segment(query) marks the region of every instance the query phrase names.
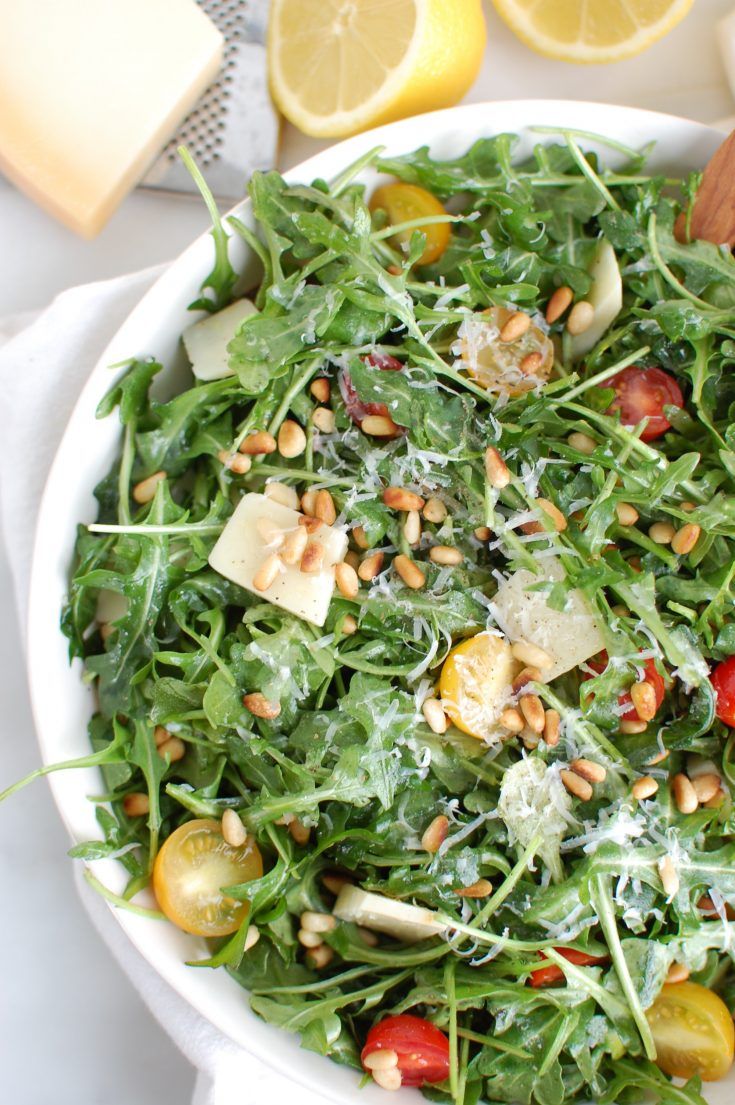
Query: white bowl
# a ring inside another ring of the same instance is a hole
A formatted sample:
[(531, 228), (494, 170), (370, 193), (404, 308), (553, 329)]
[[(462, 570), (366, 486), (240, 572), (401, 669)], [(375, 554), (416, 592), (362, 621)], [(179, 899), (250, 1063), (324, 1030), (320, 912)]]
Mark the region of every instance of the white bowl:
[[(87, 721), (93, 709), (93, 694), (81, 681), (81, 663), (68, 664), (67, 642), (59, 631), (59, 614), (66, 591), (77, 522), (95, 520), (93, 488), (117, 455), (120, 433), (116, 417), (97, 422), (94, 409), (115, 378), (109, 367), (135, 356), (153, 355), (171, 371), (180, 360), (179, 336), (193, 316), (187, 310), (212, 262), (212, 240), (204, 234), (174, 262), (127, 319), (94, 369), (74, 409), (48, 478), (39, 517), (32, 571), (28, 634), (31, 698), (44, 761), (50, 763), (88, 754)], [(535, 125), (569, 127), (604, 135), (636, 148), (654, 140), (658, 144), (649, 163), (656, 169), (678, 174), (702, 168), (722, 140), (722, 134), (701, 124), (653, 112), (595, 103), (532, 100), (475, 104), (403, 120), (333, 146), (285, 174), (289, 180), (310, 182), (314, 177), (330, 178), (373, 146), (384, 145), (388, 155), (404, 154), (426, 143), (437, 157), (459, 156), (477, 138), (509, 130), (522, 136), (521, 154), (529, 152), (533, 144), (553, 138), (528, 132)], [(299, 1047), (298, 1038), (263, 1022), (250, 1012), (246, 994), (225, 972), (186, 968), (185, 961), (202, 956), (202, 942), (163, 924), (115, 910), (120, 925), (149, 963), (177, 992), (228, 1037), (283, 1074), (336, 1103), (353, 1101), (358, 1075)], [(89, 794), (101, 792), (98, 770), (76, 770), (52, 775), (49, 780), (58, 808), (75, 843), (100, 836)], [(99, 879), (114, 890), (122, 890), (125, 879), (115, 860), (92, 864)], [(711, 1105), (726, 1105), (735, 1086), (733, 1077), (706, 1090)], [(238, 270), (253, 262), (244, 243), (235, 237), (232, 243), (233, 260)], [(386, 1105), (382, 1090), (369, 1086), (360, 1095), (366, 1105)], [(233, 209), (250, 222), (249, 203)], [(612, 151), (600, 149), (608, 161), (616, 162)], [(370, 181), (374, 172), (359, 178)]]

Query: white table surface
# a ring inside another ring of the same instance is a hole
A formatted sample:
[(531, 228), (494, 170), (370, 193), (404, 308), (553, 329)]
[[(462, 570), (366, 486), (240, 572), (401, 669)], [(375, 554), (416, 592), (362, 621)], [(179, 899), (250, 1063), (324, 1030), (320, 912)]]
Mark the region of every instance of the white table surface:
[[(75, 895), (64, 831), (44, 783), (38, 783), (0, 808), (0, 936), (4, 952), (0, 990), (0, 1046), (3, 1099), (16, 1105), (178, 1105), (189, 1101), (194, 1074), (153, 1019), (97, 938)], [(674, 32), (639, 58), (608, 67), (574, 67), (537, 57), (512, 36), (488, 5), (489, 44), (483, 70), (467, 101), (537, 97), (589, 99), (640, 106), (711, 122), (733, 115), (735, 107), (716, 48), (713, 24), (735, 6), (733, 0), (696, 0), (692, 12)], [(129, 198), (97, 240), (85, 243), (51, 220), (0, 178), (0, 314), (39, 308), (66, 286), (113, 276), (175, 256), (208, 223), (201, 203), (194, 198), (139, 192)], [(6, 630), (0, 636), (0, 788), (36, 765), (38, 760), (4, 556), (0, 555), (0, 617)], [(281, 155), (282, 168), (293, 165), (323, 145), (285, 127)]]

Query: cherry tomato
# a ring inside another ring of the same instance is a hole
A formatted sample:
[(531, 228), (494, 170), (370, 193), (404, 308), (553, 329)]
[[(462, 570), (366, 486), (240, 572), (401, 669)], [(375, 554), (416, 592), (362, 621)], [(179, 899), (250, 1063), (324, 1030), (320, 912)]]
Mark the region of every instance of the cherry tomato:
[(459, 351), (464, 368), (480, 386), (492, 392), (513, 396), (524, 394), (548, 380), (554, 361), (554, 346), (546, 334), (532, 323), (521, 336), (512, 341), (500, 342), (500, 333), (513, 313), (504, 307), (490, 307), (477, 316), (469, 316), (459, 329)]
[(213, 937), (227, 935), (236, 931), (246, 916), (249, 905), (222, 894), (221, 888), (260, 878), (263, 873), (262, 857), (254, 839), (249, 835), (244, 845), (236, 847), (227, 844), (222, 836), (220, 822), (212, 819), (195, 819), (179, 827), (166, 840), (157, 855), (153, 873), (153, 889), (161, 910), (177, 927), (192, 934)]
[(439, 689), (443, 707), (455, 726), (464, 732), (479, 739), (489, 740), (497, 733), (499, 716), (506, 704), (508, 688), (522, 666), (514, 659), (508, 641), (492, 633), (483, 632), (463, 641), (452, 648), (444, 662), (439, 681)]
[[(368, 415), (379, 415), (390, 417), (390, 413), (386, 405), (382, 403), (372, 402), (365, 403), (361, 401), (348, 371), (344, 370), (340, 373), (339, 382), (340, 389), (347, 413), (354, 423), (359, 426)], [(365, 363), (384, 371), (402, 371), (403, 365), (398, 359), (389, 354), (375, 351), (362, 358)]]
[(619, 409), (623, 426), (635, 426), (648, 415), (648, 421), (640, 439), (647, 443), (669, 431), (671, 424), (663, 413), (664, 405), (684, 407), (684, 400), (680, 387), (673, 377), (658, 367), (645, 369), (635, 366), (630, 366), (605, 382), (603, 386), (614, 388), (617, 396), (607, 411), (608, 415)]
[(735, 1031), (732, 1018), (726, 1006), (716, 994), (701, 985), (689, 981), (664, 985), (658, 997), (646, 1013), (657, 1050), (656, 1064), (668, 1075), (688, 1079), (698, 1075), (705, 1081), (715, 1081), (724, 1077), (732, 1066), (735, 1047)]
[(711, 676), (711, 682), (716, 694), (716, 716), (728, 726), (735, 729), (735, 654), (716, 666)]
[[(438, 199), (431, 193), (417, 185), (405, 183), (395, 183), (379, 187), (372, 196), (369, 205), (371, 212), (381, 208), (386, 212), (390, 226), (419, 219), (424, 216), (447, 215), (446, 211)], [(417, 226), (413, 228), (399, 231), (391, 238), (391, 242), (397, 249), (407, 251), (414, 231), (419, 229), (425, 236), (426, 242), (424, 250), (415, 264), (419, 266), (430, 264), (437, 260), (446, 250), (450, 236), (450, 224), (445, 222)]]
[[(656, 702), (656, 712), (661, 707), (665, 694), (665, 684), (664, 680), (658, 671), (652, 659), (648, 657), (643, 664), (644, 672), (644, 681), (650, 683), (654, 689)], [(621, 706), (625, 705), (629, 707), (621, 716), (621, 720), (638, 720), (638, 714), (633, 706), (630, 692), (621, 693), (618, 700)], [(604, 650), (596, 657), (587, 661), (589, 667), (599, 674), (605, 671), (609, 662), (608, 653)], [(593, 677), (584, 673), (581, 680), (586, 681)]]
[[(565, 981), (564, 973), (561, 967), (556, 964), (551, 964), (532, 972), (528, 980), (532, 988), (540, 988)], [(608, 962), (608, 958), (593, 956), (574, 949), (561, 947), (553, 949), (574, 965), (586, 966), (603, 964)], [(544, 959), (544, 955), (540, 951), (539, 956)]]
[(443, 1082), (449, 1076), (449, 1042), (445, 1034), (428, 1020), (408, 1014), (387, 1017), (371, 1028), (361, 1055), (363, 1065), (366, 1057), (379, 1050), (393, 1050), (398, 1056), (398, 1067), (402, 1076), (402, 1084), (406, 1086), (420, 1086), (426, 1083)]

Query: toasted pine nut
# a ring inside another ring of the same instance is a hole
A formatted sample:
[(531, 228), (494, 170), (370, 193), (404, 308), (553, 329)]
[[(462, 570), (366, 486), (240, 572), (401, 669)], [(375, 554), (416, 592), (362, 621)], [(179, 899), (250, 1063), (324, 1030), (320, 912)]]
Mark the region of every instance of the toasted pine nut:
[(282, 545), (279, 550), (279, 557), (283, 563), (290, 566), (294, 566), (300, 562), (307, 544), (309, 536), (306, 527), (298, 526), (287, 533)]
[(323, 970), (330, 964), (334, 956), (334, 951), (329, 945), (322, 943), (316, 947), (308, 949), (305, 957), (310, 967), (315, 970)]
[(233, 809), (229, 808), (224, 811), (221, 821), (221, 829), (223, 838), (228, 845), (235, 847), (240, 847), (245, 844), (247, 837), (247, 832), (239, 815)]
[(559, 744), (560, 714), (554, 709), (547, 709), (545, 712), (545, 722), (543, 732), (543, 738), (548, 747), (553, 747)]
[(357, 926), (357, 932), (364, 944), (369, 947), (376, 947), (379, 943), (379, 937), (371, 930), (361, 926)]
[(644, 680), (634, 684), (630, 689), (630, 695), (633, 706), (639, 719), (647, 722), (653, 719), (657, 711), (656, 691), (650, 682)]
[(607, 774), (606, 770), (604, 766), (588, 759), (582, 758), (578, 758), (570, 762), (570, 769), (584, 779), (593, 784), (598, 784), (604, 782)]
[(336, 927), (337, 923), (336, 918), (330, 913), (326, 913), (307, 910), (302, 913), (300, 919), (301, 928), (309, 932), (322, 933), (333, 931)]
[(360, 427), (363, 432), (372, 436), (385, 437), (391, 437), (395, 436), (401, 431), (397, 425), (390, 417), (381, 415), (367, 415), (360, 424)]
[(669, 755), (669, 749), (664, 748), (652, 757), (646, 762), (647, 766), (654, 766), (666, 760)]
[(622, 734), (638, 734), (644, 732), (647, 727), (647, 722), (640, 719), (622, 719), (619, 723), (619, 729)]
[(665, 980), (667, 985), (672, 985), (686, 981), (690, 975), (690, 970), (685, 964), (673, 962), (670, 967)]
[(341, 562), (335, 566), (335, 577), (336, 583), (341, 595), (348, 599), (353, 599), (357, 596), (359, 588), (359, 581), (356, 570), (349, 564), (345, 562)]
[(309, 540), (302, 556), (300, 564), (300, 569), (302, 573), (311, 574), (317, 573), (322, 569), (325, 553), (324, 545), (317, 541), (313, 540)]
[(258, 941), (260, 937), (260, 931), (256, 925), (250, 925), (247, 930), (244, 948), (245, 952), (249, 951)]
[(542, 670), (553, 666), (553, 659), (544, 649), (532, 643), (520, 640), (513, 643), (511, 647), (511, 651), (513, 655), (517, 660), (525, 665), (538, 668)]
[(543, 357), (541, 353), (537, 351), (533, 351), (524, 356), (519, 365), (519, 370), (525, 375), (532, 376), (536, 374), (542, 363)]
[(421, 517), (418, 511), (414, 510), (407, 511), (403, 526), (403, 531), (406, 541), (411, 545), (415, 545), (419, 543), (421, 536)]
[(326, 873), (321, 876), (321, 881), (327, 890), (336, 897), (346, 885), (353, 885), (352, 881), (347, 877), (339, 875)]
[(272, 702), (266, 699), (262, 693), (258, 692), (252, 692), (243, 696), (242, 702), (246, 709), (252, 714), (257, 717), (269, 720), (273, 720), (279, 716), (281, 712), (281, 706), (279, 702)]
[(611, 612), (618, 617), (626, 617), (630, 616), (630, 610), (622, 604), (617, 604), (611, 607)]
[(502, 727), (508, 730), (512, 733), (519, 733), (523, 730), (525, 723), (520, 711), (512, 707), (506, 709), (500, 714), (499, 723)]
[(353, 527), (352, 536), (354, 541), (358, 548), (365, 550), (370, 547), (364, 527), (360, 525)]
[(428, 499), (423, 509), (423, 516), (425, 520), (433, 524), (440, 524), (446, 519), (448, 511), (446, 506), (439, 498), (433, 497)]
[(325, 489), (320, 489), (317, 493), (315, 501), (314, 516), (327, 525), (333, 525), (336, 519), (337, 514), (333, 499), (329, 491)]
[(173, 735), (163, 726), (157, 725), (154, 730), (154, 740), (156, 747), (159, 747)]
[(274, 453), (277, 447), (276, 441), (272, 434), (266, 431), (261, 430), (250, 434), (239, 444), (239, 452), (250, 455), (260, 455)]
[(545, 725), (545, 713), (542, 701), (536, 694), (527, 694), (522, 696), (519, 702), (521, 712), (531, 730), (537, 734), (542, 733)]
[(669, 898), (673, 898), (677, 893), (679, 889), (680, 883), (679, 877), (673, 862), (669, 855), (665, 855), (658, 861), (658, 870), (665, 894)]
[(648, 535), (656, 544), (666, 545), (670, 543), (676, 532), (674, 527), (671, 523), (661, 521), (653, 523), (649, 528)]
[(179, 737), (172, 736), (158, 747), (158, 753), (162, 758), (167, 759), (172, 763), (180, 761), (184, 756), (186, 751), (186, 747), (183, 741)]
[(682, 511), (687, 512), (691, 512), (697, 509), (696, 504), (690, 501), (683, 501), (680, 505)]
[(570, 434), (567, 439), (568, 444), (573, 448), (586, 455), (591, 455), (597, 446), (596, 440), (586, 433), (577, 431)]
[(678, 811), (685, 815), (695, 812), (699, 804), (696, 792), (692, 783), (686, 775), (679, 773), (674, 776), (672, 787), (675, 801)]
[(448, 835), (449, 822), (446, 816), (442, 815), (438, 815), (431, 822), (424, 832), (421, 838), (421, 845), (424, 850), (431, 854), (435, 854)]
[(432, 562), (441, 566), (455, 566), (463, 562), (464, 557), (460, 550), (454, 547), (445, 545), (438, 545), (433, 547), (429, 551), (429, 558)]
[(486, 476), (489, 483), (494, 489), (501, 489), (506, 487), (510, 483), (511, 475), (507, 465), (504, 459), (496, 448), (492, 446), (488, 446), (485, 452), (484, 460)]
[(276, 549), (280, 547), (284, 542), (285, 536), (284, 530), (268, 517), (263, 516), (258, 518), (255, 524), (255, 528), (263, 543), (267, 546)]
[(403, 511), (420, 511), (425, 505), (425, 500), (417, 494), (409, 490), (399, 487), (391, 486), (384, 489), (382, 495), (382, 499), (385, 505), (392, 509)]
[(583, 801), (589, 801), (593, 795), (593, 788), (586, 780), (573, 771), (569, 770), (560, 770), (560, 776), (561, 780), (568, 792)]
[(704, 808), (711, 809), (719, 809), (724, 802), (726, 796), (724, 790), (720, 787), (716, 793), (713, 796), (703, 803)]
[[(534, 505), (541, 510), (551, 522), (556, 532), (562, 532), (566, 529), (568, 524), (566, 518), (556, 505), (549, 500), (544, 498), (537, 498)], [(530, 534), (547, 532), (547, 526), (540, 521), (526, 523), (521, 527), (525, 533)]]
[(425, 574), (413, 560), (402, 553), (394, 559), (393, 566), (405, 584), (412, 589), (420, 589), (425, 585), (426, 579)]
[(298, 522), (299, 526), (303, 527), (308, 536), (312, 536), (321, 529), (323, 524), (321, 520), (315, 517), (303, 515), (299, 517)]
[(150, 811), (150, 803), (148, 794), (140, 792), (133, 792), (125, 795), (122, 802), (124, 813), (129, 817), (146, 816)]
[(287, 828), (294, 842), (300, 845), (305, 845), (309, 840), (311, 832), (310, 828), (304, 825), (299, 819), (294, 817), (289, 822)]
[(314, 425), (319, 431), (328, 434), (335, 432), (335, 415), (333, 411), (326, 407), (316, 407), (312, 414), (312, 421)]
[(275, 581), (282, 569), (281, 560), (277, 554), (273, 553), (264, 560), (253, 578), (252, 584), (257, 591), (266, 592)]
[(422, 705), (422, 711), (425, 721), (433, 732), (439, 734), (443, 734), (447, 730), (449, 722), (440, 700), (433, 698), (427, 698)]
[(152, 501), (155, 495), (158, 484), (167, 478), (167, 474), (164, 470), (160, 470), (137, 483), (132, 490), (132, 496), (136, 503), (143, 505)]
[(398, 1061), (398, 1055), (393, 1049), (386, 1048), (376, 1050), (367, 1055), (363, 1060), (363, 1064), (364, 1068), (370, 1071), (384, 1071), (397, 1067)]
[(306, 435), (302, 427), (295, 421), (287, 418), (282, 424), (278, 433), (278, 450), (284, 458), (291, 459), (301, 455), (305, 451), (307, 442)]
[(454, 889), (455, 894), (461, 897), (476, 899), (488, 897), (492, 892), (492, 885), (488, 879), (481, 878), (469, 886)]
[(649, 775), (637, 778), (631, 789), (632, 794), (635, 799), (639, 801), (646, 799), (654, 795), (659, 790), (659, 785), (656, 779)]
[(532, 667), (524, 667), (516, 676), (512, 683), (512, 691), (517, 694), (521, 690), (530, 682), (543, 682), (543, 675), (539, 669)]
[(720, 789), (720, 779), (718, 775), (714, 774), (704, 774), (696, 776), (692, 781), (692, 784), (699, 803), (704, 804), (714, 797)]
[(313, 489), (308, 489), (302, 496), (300, 502), (301, 510), (305, 516), (314, 517), (317, 495), (317, 491)]
[(354, 569), (356, 573), (360, 562), (359, 554), (353, 550), (349, 550), (345, 555), (344, 562)]
[(547, 323), (550, 325), (557, 321), (570, 305), (573, 299), (573, 293), (572, 288), (566, 285), (562, 285), (555, 290), (548, 302), (545, 315)]
[(569, 333), (574, 336), (584, 333), (591, 326), (595, 316), (595, 312), (594, 308), (590, 302), (586, 300), (579, 300), (574, 305), (571, 310), (566, 323), (566, 328)]
[(239, 475), (243, 475), (249, 472), (252, 466), (252, 461), (251, 457), (241, 453), (230, 454), (227, 450), (221, 450), (218, 454), (218, 459), (231, 471)]
[(618, 502), (615, 506), (615, 510), (619, 523), (624, 526), (632, 526), (639, 520), (639, 512), (630, 504), (626, 502)]
[(316, 932), (309, 931), (302, 928), (298, 931), (297, 938), (299, 942), (303, 947), (311, 949), (319, 947), (323, 942), (321, 934)]
[(510, 316), (501, 329), (499, 337), (501, 342), (508, 343), (515, 341), (527, 332), (530, 326), (531, 322), (529, 315), (522, 311), (515, 311)]
[(481, 542), (485, 542), (489, 541), (492, 535), (492, 530), (487, 526), (479, 526), (474, 531), (474, 535), (477, 540)]
[(541, 739), (541, 735), (535, 732), (526, 725), (520, 735), (520, 738), (524, 746), (528, 750), (533, 750), (537, 748)]
[(701, 527), (695, 523), (688, 523), (676, 532), (672, 540), (671, 545), (674, 552), (678, 555), (686, 555), (692, 551), (696, 544), (701, 533)]
[(352, 635), (358, 631), (358, 624), (353, 615), (348, 614), (342, 619), (341, 626), (341, 633), (344, 635)]
[(384, 555), (382, 551), (378, 550), (363, 558), (358, 569), (358, 575), (361, 580), (366, 581), (370, 581), (380, 574), (383, 565)]
[(398, 1067), (394, 1067), (388, 1070), (377, 1070), (372, 1073), (373, 1080), (383, 1089), (387, 1091), (396, 1091), (400, 1089), (402, 1084), (402, 1075)]
[(329, 402), (330, 396), (330, 381), (325, 377), (318, 377), (311, 382), (310, 389), (311, 394), (321, 403), (325, 403)]

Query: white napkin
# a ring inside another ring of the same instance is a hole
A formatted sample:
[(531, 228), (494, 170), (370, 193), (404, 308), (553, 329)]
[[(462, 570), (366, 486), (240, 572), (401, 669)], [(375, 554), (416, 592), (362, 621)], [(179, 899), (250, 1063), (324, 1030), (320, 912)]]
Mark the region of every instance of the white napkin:
[[(77, 395), (109, 341), (129, 312), (162, 271), (164, 265), (112, 280), (73, 288), (59, 295), (45, 311), (0, 319), (0, 502), (0, 521), (15, 585), (15, 596), (23, 637), (25, 633), (29, 568), (37, 511), (46, 476)], [(79, 894), (96, 928), (152, 1012), (182, 1052), (199, 1071), (192, 1105), (263, 1105), (267, 1102), (290, 1100), (295, 1105), (321, 1105), (324, 1100), (277, 1073), (233, 1043), (204, 1019), (154, 972), (118, 926), (107, 904), (78, 877)]]

